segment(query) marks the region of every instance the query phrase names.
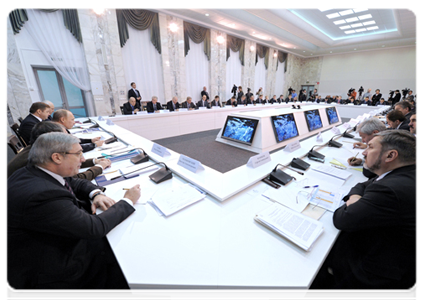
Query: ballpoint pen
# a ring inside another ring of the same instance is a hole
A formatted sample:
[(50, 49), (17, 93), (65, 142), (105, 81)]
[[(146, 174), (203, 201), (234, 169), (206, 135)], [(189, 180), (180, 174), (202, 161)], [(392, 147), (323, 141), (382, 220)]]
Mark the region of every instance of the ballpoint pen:
[(359, 153), (358, 151), (357, 154), (352, 158), (350, 162), (351, 162), (355, 161), (357, 156)]

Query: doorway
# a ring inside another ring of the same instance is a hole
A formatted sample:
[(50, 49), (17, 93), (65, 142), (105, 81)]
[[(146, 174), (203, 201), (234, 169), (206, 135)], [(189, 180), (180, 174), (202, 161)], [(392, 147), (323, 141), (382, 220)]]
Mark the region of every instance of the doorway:
[(314, 85), (302, 85), (301, 88), (303, 90), (305, 89), (306, 90), (307, 100), (310, 96), (310, 90), (312, 94), (314, 90)]

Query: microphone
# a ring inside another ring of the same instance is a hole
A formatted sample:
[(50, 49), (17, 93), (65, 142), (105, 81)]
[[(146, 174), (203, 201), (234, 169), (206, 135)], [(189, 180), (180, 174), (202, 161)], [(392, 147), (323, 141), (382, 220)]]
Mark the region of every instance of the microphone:
[(172, 173), (165, 163), (161, 162), (158, 162), (145, 167), (140, 168), (136, 170), (123, 174), (118, 177), (112, 179), (114, 179), (118, 178), (122, 176), (126, 178), (127, 180), (129, 174), (140, 171), (147, 168), (160, 164), (161, 164), (165, 166), (149, 176), (150, 179), (157, 184), (172, 178)]
[(324, 161), (325, 155), (322, 154), (312, 149), (317, 146), (322, 146), (320, 145), (314, 145), (311, 150), (308, 152), (307, 156), (308, 158), (319, 162), (324, 163)]
[(353, 138), (355, 137), (351, 134), (347, 133), (347, 129), (342, 135), (342, 137)]
[(311, 165), (306, 162), (302, 160), (299, 158), (293, 158), (293, 159), (290, 164), (293, 168), (301, 169), (302, 170), (306, 170)]
[(333, 147), (339, 148), (342, 147), (343, 144), (339, 142), (332, 140), (336, 137), (342, 136), (342, 134), (338, 135), (336, 135), (331, 138), (331, 140), (329, 140), (328, 145), (328, 146)]
[(269, 175), (269, 179), (272, 181), (285, 185), (294, 179), (295, 179), (294, 177), (276, 168), (281, 164), (277, 164), (276, 166)]
[(95, 124), (87, 128), (98, 128), (99, 126), (99, 124), (98, 123), (94, 121)]
[(90, 123), (91, 121), (91, 119), (89, 118), (85, 121), (82, 122), (85, 123)]
[(143, 151), (139, 154), (131, 158), (130, 160), (133, 164), (137, 164), (149, 161), (149, 157), (146, 153), (142, 148), (135, 148)]

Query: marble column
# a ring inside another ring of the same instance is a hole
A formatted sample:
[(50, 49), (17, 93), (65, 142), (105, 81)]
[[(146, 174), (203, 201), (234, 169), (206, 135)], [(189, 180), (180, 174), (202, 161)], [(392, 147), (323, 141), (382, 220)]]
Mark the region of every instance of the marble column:
[(276, 73), (277, 57), (274, 57), (274, 54), (276, 50), (277, 49), (269, 48), (269, 59), (267, 73), (266, 80), (266, 84), (264, 92), (264, 94), (269, 96), (269, 99), (272, 98), (275, 93), (276, 83)]
[(123, 67), (123, 62), (121, 56), (120, 44), (117, 25), (116, 13), (114, 9), (107, 10), (101, 15), (96, 15), (91, 9), (78, 9), (78, 13), (80, 22), (84, 48), (90, 79), (94, 101), (95, 114), (98, 115), (120, 114), (120, 103), (119, 98), (125, 98), (125, 81)]
[[(160, 35), (161, 39), (162, 51), (161, 55), (162, 57), (162, 62), (165, 91), (165, 99), (170, 99), (174, 96), (178, 96), (180, 103), (186, 100), (186, 74), (184, 50), (183, 20), (175, 17), (159, 13)], [(176, 32), (172, 32), (168, 26), (173, 23), (177, 26)]]
[[(210, 89), (209, 94), (211, 102), (217, 94), (221, 100), (229, 98), (230, 91), (226, 91), (226, 40), (227, 38), (225, 33), (215, 30), (211, 29), (211, 47), (210, 70)], [(217, 36), (222, 36), (224, 40), (220, 45), (217, 41)]]
[[(255, 74), (255, 63), (256, 47), (256, 43), (252, 41), (246, 40), (245, 41), (244, 64), (242, 68), (241, 80), (243, 89), (245, 91), (247, 91), (247, 88), (251, 88), (251, 91), (255, 94), (254, 88)], [(253, 46), (255, 50), (250, 50), (251, 46)]]
[[(20, 117), (25, 118), (29, 112), (29, 108), (32, 104), (32, 102), (28, 89), (27, 81), (26, 81), (22, 64), (19, 55), (12, 28), (10, 24), (9, 18), (7, 18), (7, 95), (8, 117), (8, 124), (10, 125), (15, 122), (19, 124), (17, 120)], [(9, 126), (6, 129), (11, 133)]]

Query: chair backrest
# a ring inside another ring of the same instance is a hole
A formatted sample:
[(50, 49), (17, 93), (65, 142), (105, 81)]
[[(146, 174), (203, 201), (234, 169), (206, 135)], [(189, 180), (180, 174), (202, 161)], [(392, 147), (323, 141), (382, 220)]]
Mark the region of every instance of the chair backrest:
[(23, 121), (23, 118), (21, 117), (19, 117), (18, 120), (20, 123), (20, 125)]
[(124, 114), (123, 107), (124, 106), (120, 106), (121, 114), (123, 115)]
[(16, 154), (18, 154), (24, 147), (17, 137), (14, 135), (12, 135), (8, 137), (8, 144), (14, 152)]
[(27, 145), (23, 139), (20, 135), (19, 129), (19, 125), (17, 123), (13, 123), (10, 127), (14, 132), (23, 146), (26, 147)]

